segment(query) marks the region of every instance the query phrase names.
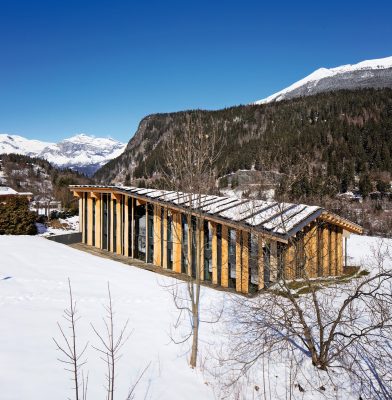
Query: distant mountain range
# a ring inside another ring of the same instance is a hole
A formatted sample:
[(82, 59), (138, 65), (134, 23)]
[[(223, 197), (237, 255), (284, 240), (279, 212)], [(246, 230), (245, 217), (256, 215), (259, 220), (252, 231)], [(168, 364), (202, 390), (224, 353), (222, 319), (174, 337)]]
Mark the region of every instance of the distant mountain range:
[(309, 75), (286, 88), (264, 99), (256, 101), (255, 104), (262, 104), (299, 97), (312, 95), (324, 92), (346, 89), (350, 90), (366, 88), (392, 88), (392, 56), (387, 58), (377, 59), (364, 61), (353, 65), (345, 65), (329, 69), (325, 68), (318, 69)]
[(69, 168), (83, 173), (90, 176), (98, 169), (112, 159), (120, 155), (125, 149), (125, 144), (110, 138), (98, 138), (84, 134), (79, 134), (56, 143), (47, 142), (27, 139), (18, 135), (0, 134), (0, 154), (20, 154), (44, 159), (56, 166), (62, 168)]

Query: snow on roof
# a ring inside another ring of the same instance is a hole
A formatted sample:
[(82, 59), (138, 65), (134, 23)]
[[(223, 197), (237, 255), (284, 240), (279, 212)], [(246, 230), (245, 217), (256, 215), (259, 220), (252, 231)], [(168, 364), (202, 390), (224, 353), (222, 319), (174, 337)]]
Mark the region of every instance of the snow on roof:
[(5, 195), (16, 195), (19, 193), (17, 192), (13, 189), (9, 187), (0, 187), (0, 196)]
[(13, 189), (9, 187), (6, 187), (0, 186), (0, 196), (7, 196), (11, 195), (16, 196), (33, 196), (33, 193), (29, 192), (18, 192)]
[(131, 193), (152, 200), (167, 203), (186, 209), (189, 207), (189, 203), (192, 202), (192, 208), (200, 211), (205, 214), (218, 218), (253, 227), (258, 230), (264, 231), (275, 236), (292, 236), (303, 227), (305, 222), (308, 223), (322, 214), (324, 210), (320, 207), (301, 204), (281, 203), (272, 201), (241, 199), (234, 197), (224, 197), (208, 195), (199, 195), (180, 192), (161, 190), (119, 186), (83, 185), (70, 186), (71, 190), (79, 188), (94, 189), (111, 189), (121, 192)]

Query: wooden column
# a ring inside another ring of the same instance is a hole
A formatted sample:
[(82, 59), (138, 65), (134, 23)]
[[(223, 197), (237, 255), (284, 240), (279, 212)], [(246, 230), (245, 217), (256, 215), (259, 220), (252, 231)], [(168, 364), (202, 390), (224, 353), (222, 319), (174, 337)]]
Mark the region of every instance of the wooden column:
[(182, 238), (181, 213), (173, 212), (173, 225), (172, 223), (173, 228), (172, 232), (173, 242), (173, 271), (181, 274), (181, 246)]
[(340, 228), (337, 228), (336, 239), (337, 243), (336, 244), (337, 253), (336, 266), (336, 274), (339, 275), (343, 275), (343, 235), (342, 228), (338, 227)]
[(264, 280), (264, 256), (263, 252), (264, 242), (263, 238), (261, 234), (259, 234), (258, 239), (258, 288), (259, 290), (263, 289), (265, 285)]
[(209, 222), (212, 232), (212, 283), (217, 285), (218, 281), (217, 260), (217, 224), (214, 222)]
[(108, 198), (110, 198), (109, 204), (110, 210), (110, 216), (111, 214), (110, 223), (110, 227), (109, 231), (110, 239), (110, 246), (109, 251), (114, 252), (115, 250), (113, 245), (114, 233), (113, 235), (114, 229), (113, 230), (114, 224), (114, 222), (113, 224), (114, 218), (114, 212), (113, 201), (113, 197), (112, 195)]
[(221, 286), (224, 287), (228, 287), (229, 272), (228, 269), (228, 228), (226, 225), (222, 224), (222, 230), (221, 251), (222, 255), (221, 268), (222, 268), (221, 275)]
[(295, 278), (295, 249), (293, 244), (292, 243), (288, 243), (286, 249), (285, 248), (284, 261), (284, 273), (285, 279), (290, 280), (296, 279)]
[(124, 249), (123, 253), (127, 258), (129, 255), (129, 232), (130, 226), (129, 228), (128, 209), (128, 202), (129, 198), (128, 196), (124, 196), (124, 227), (123, 231), (124, 237)]
[(121, 205), (122, 200), (123, 202), (123, 197), (124, 196), (121, 195), (117, 196), (116, 207), (116, 214), (117, 219), (116, 226), (116, 238), (117, 236), (116, 243), (116, 250), (115, 248), (116, 253), (121, 255), (122, 253), (122, 239), (121, 232), (122, 234), (121, 228), (122, 222)]
[(322, 265), (323, 276), (328, 276), (329, 274), (329, 233), (328, 226), (323, 224), (322, 229), (322, 247), (321, 251)]
[(187, 274), (192, 277), (192, 248), (193, 244), (192, 227), (192, 220), (190, 215), (187, 215), (187, 234), (188, 238), (187, 253)]
[(101, 235), (102, 230), (101, 213), (102, 213), (101, 208), (101, 195), (99, 192), (96, 197), (95, 221), (95, 246), (99, 248), (102, 248), (101, 243), (102, 233)]
[(130, 256), (133, 258), (134, 258), (135, 240), (135, 221), (134, 198), (132, 198), (131, 205), (131, 219), (130, 223), (131, 235), (131, 252)]
[(162, 249), (161, 248), (161, 222), (162, 224), (161, 217), (161, 207), (156, 205), (155, 207), (154, 205), (154, 252), (153, 263), (157, 266), (161, 266)]
[(305, 276), (312, 278), (317, 276), (317, 229), (313, 223), (312, 225), (304, 237), (304, 249), (306, 258), (305, 267), (306, 273), (305, 271)]
[(199, 234), (199, 238), (200, 244), (199, 242), (200, 250), (199, 258), (200, 260), (200, 280), (203, 281), (204, 279), (204, 220), (202, 219), (199, 224), (200, 231)]
[[(83, 232), (84, 223), (83, 212), (83, 198), (81, 197), (80, 196), (78, 201), (79, 205), (79, 231), (82, 232)], [(82, 236), (82, 242), (83, 240), (83, 234)]]
[(87, 201), (87, 223), (88, 227), (87, 234), (87, 244), (91, 246), (92, 246), (93, 242), (92, 238), (93, 232), (93, 200), (90, 194), (88, 194)]
[(162, 251), (163, 257), (163, 268), (166, 269), (167, 269), (167, 257), (168, 257), (167, 253), (168, 239), (167, 235), (168, 225), (167, 219), (168, 215), (168, 211), (167, 208), (164, 208), (163, 227), (163, 247)]
[(270, 242), (270, 278), (271, 282), (276, 282), (277, 280), (278, 263), (277, 252), (277, 242), (272, 240)]
[(329, 259), (330, 263), (329, 270), (331, 276), (332, 274), (332, 276), (336, 274), (336, 253), (337, 255), (336, 248), (336, 237), (335, 226), (330, 225), (330, 240)]
[(148, 236), (149, 228), (149, 216), (148, 207), (148, 203), (146, 203), (145, 206), (145, 213), (146, 229), (145, 236), (146, 234), (145, 241), (146, 245), (145, 250), (145, 262), (148, 262), (149, 243), (149, 234)]
[(242, 289), (242, 248), (241, 244), (242, 234), (241, 230), (236, 230), (236, 291), (241, 293)]
[(242, 293), (248, 293), (249, 289), (249, 233), (246, 231), (242, 231), (242, 238), (243, 236), (242, 245), (242, 263), (241, 268), (242, 272), (241, 277), (241, 289)]

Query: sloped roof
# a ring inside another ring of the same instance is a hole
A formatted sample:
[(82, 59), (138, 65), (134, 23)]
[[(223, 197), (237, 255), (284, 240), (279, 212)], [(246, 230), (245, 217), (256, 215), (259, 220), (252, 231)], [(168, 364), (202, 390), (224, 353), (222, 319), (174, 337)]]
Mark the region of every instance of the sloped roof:
[[(166, 203), (179, 208), (188, 209), (191, 202), (191, 209), (215, 218), (250, 227), (281, 239), (286, 240), (312, 221), (321, 216), (326, 220), (327, 212), (321, 207), (302, 204), (280, 203), (272, 201), (241, 199), (234, 197), (207, 195), (198, 195), (174, 191), (118, 186), (84, 185), (74, 185), (69, 188), (75, 191), (79, 189), (114, 191), (120, 193), (128, 193), (141, 198), (150, 199), (155, 202)], [(335, 216), (333, 222), (347, 230), (358, 233), (362, 233), (362, 228), (346, 220), (341, 219), (345, 224), (339, 224), (339, 217)]]

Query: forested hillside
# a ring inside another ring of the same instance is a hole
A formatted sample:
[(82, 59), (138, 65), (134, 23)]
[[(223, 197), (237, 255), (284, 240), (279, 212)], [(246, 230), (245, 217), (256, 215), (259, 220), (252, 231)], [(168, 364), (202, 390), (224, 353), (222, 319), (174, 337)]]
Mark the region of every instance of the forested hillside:
[(38, 158), (33, 158), (28, 156), (16, 154), (0, 154), (0, 185), (8, 186), (18, 191), (23, 192), (29, 191), (33, 193), (36, 200), (56, 200), (61, 201), (63, 206), (68, 208), (72, 206), (72, 195), (67, 185), (76, 184), (82, 184), (91, 183), (91, 179), (79, 173), (69, 169), (62, 169), (52, 166), (48, 161)]
[(188, 114), (198, 115), (206, 133), (211, 132), (213, 128), (222, 134), (222, 150), (216, 165), (218, 176), (222, 176), (241, 169), (279, 172), (297, 179), (299, 175), (292, 172), (301, 169), (300, 180), (297, 185), (290, 185), (292, 197), (328, 196), (350, 189), (360, 181), (362, 188), (368, 192), (373, 189), (372, 182), (389, 183), (392, 166), (392, 89), (366, 89), (354, 91), (338, 91), (268, 104), (239, 106), (216, 111), (187, 111), (175, 113), (149, 115), (142, 120), (135, 135), (130, 141), (124, 153), (107, 164), (96, 173), (95, 178), (102, 183), (129, 183), (141, 178), (150, 180), (164, 165), (163, 141), (166, 137), (173, 134), (180, 140)]

